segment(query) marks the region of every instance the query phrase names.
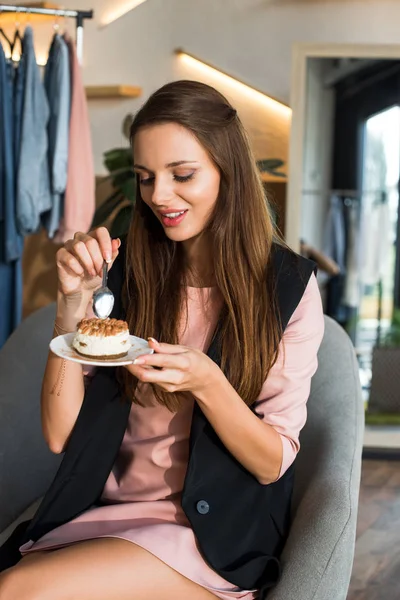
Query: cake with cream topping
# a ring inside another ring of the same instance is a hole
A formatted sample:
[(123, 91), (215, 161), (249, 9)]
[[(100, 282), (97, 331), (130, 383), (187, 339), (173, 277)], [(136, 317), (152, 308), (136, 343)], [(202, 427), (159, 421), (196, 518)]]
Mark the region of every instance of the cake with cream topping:
[(84, 318), (78, 324), (78, 328), (72, 343), (74, 350), (84, 357), (95, 359), (110, 360), (126, 356), (131, 346), (129, 338), (129, 331), (128, 324), (124, 321), (111, 318), (102, 319), (98, 318)]

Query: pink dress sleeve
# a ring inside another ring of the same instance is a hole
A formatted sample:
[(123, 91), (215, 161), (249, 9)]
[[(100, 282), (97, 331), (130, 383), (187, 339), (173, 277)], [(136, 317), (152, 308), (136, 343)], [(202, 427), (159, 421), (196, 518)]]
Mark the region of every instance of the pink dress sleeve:
[(310, 391), (311, 379), (318, 367), (317, 354), (324, 332), (324, 322), (321, 298), (316, 278), (312, 275), (301, 301), (292, 316), (284, 333), (280, 347), (277, 361), (270, 371), (255, 406), (255, 411), (263, 420), (274, 428), (280, 435), (283, 447), (283, 458), (279, 478), (283, 475), (293, 462), (300, 448), (299, 435), (306, 421), (307, 413), (306, 405)]

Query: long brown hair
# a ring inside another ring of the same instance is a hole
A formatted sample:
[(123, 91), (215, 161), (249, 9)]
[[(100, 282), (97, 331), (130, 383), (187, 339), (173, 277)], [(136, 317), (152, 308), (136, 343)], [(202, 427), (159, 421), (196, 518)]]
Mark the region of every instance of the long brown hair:
[[(272, 274), (270, 267), (271, 249), (275, 234), (270, 212), (247, 136), (235, 110), (223, 95), (208, 85), (193, 81), (178, 81), (165, 85), (151, 96), (137, 114), (131, 128), (131, 143), (141, 127), (168, 122), (176, 123), (191, 131), (206, 150), (220, 172), (221, 177), (219, 195), (208, 228), (213, 249), (215, 280), (224, 301), (221, 316), (221, 368), (232, 385), (246, 404), (251, 405), (257, 398), (270, 369), (276, 360), (281, 328), (277, 315)], [(178, 343), (179, 318), (182, 310), (182, 292), (187, 272), (180, 244), (170, 240), (165, 234), (159, 221), (142, 199), (138, 183), (135, 209), (127, 240), (126, 285), (127, 319), (132, 333), (145, 338), (152, 336), (161, 341), (173, 344)], [(183, 398), (180, 393), (168, 393), (154, 386), (154, 391), (159, 402), (173, 411), (178, 409)], [(134, 403), (137, 381), (125, 371), (125, 388)]]

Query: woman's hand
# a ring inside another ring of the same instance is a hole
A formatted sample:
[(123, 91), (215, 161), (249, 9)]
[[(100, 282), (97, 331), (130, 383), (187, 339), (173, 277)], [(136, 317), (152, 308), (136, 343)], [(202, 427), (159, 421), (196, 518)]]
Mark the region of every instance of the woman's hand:
[(184, 346), (160, 343), (149, 337), (149, 346), (154, 350), (154, 354), (141, 356), (132, 364), (125, 367), (143, 383), (153, 383), (168, 392), (179, 392), (188, 391), (194, 395), (203, 394), (206, 389), (212, 386), (216, 378), (224, 378), (223, 373), (219, 368), (209, 357), (199, 350)]
[(60, 293), (64, 296), (72, 296), (86, 292), (91, 293), (101, 285), (101, 272), (104, 259), (109, 263), (109, 269), (113, 262), (118, 255), (118, 249), (121, 243), (119, 239), (112, 240), (108, 231), (105, 227), (101, 227), (87, 234), (79, 232), (75, 234), (73, 239), (67, 241), (64, 246), (58, 251), (56, 256), (58, 276), (58, 285)]

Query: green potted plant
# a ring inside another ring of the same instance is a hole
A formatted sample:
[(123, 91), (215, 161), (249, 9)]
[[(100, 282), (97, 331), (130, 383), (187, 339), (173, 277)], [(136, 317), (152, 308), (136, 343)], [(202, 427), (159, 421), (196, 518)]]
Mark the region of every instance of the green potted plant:
[(386, 415), (396, 415), (400, 414), (400, 309), (395, 308), (389, 329), (381, 336), (378, 335), (377, 343), (373, 349), (372, 362), (372, 375), (370, 395), (368, 406), (368, 413)]
[(96, 209), (92, 224), (92, 228), (97, 227), (104, 224), (108, 225), (112, 237), (120, 237), (126, 233), (128, 229), (135, 201), (136, 193), (136, 180), (133, 165), (132, 152), (130, 147), (112, 149), (104, 153), (104, 164), (107, 169), (109, 174), (100, 181), (99, 185), (110, 180), (113, 190), (110, 196)]

